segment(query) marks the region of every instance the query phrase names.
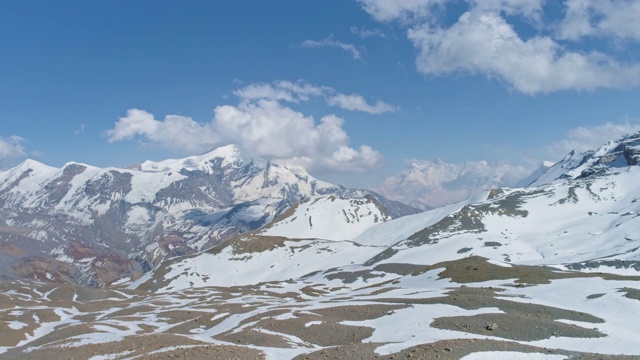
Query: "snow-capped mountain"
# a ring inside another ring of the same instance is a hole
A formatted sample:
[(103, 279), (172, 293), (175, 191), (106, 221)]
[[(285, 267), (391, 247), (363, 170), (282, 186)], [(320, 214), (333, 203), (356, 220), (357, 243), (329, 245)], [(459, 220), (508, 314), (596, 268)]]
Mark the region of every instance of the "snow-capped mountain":
[[(134, 285), (160, 289), (175, 289), (194, 285), (239, 285), (299, 278), (335, 267), (349, 267), (354, 271), (362, 271), (386, 264), (403, 264), (426, 265), (473, 256), (480, 256), (502, 263), (553, 266), (557, 268), (637, 274), (640, 270), (640, 238), (637, 231), (640, 227), (640, 132), (608, 143), (599, 149), (577, 156), (573, 153), (541, 175), (535, 182), (543, 185), (509, 189), (493, 189), (466, 201), (398, 219), (362, 227), (343, 227), (353, 215), (340, 210), (341, 204), (326, 197), (317, 198), (301, 204), (287, 215), (263, 230), (244, 236), (204, 253), (164, 264), (156, 274), (169, 274), (161, 279), (152, 273)], [(358, 210), (359, 214), (374, 214), (373, 209), (362, 204)], [(220, 276), (225, 269), (237, 276)]]
[(514, 186), (531, 173), (523, 167), (504, 164), (493, 164), (485, 161), (469, 162), (462, 164), (453, 164), (444, 162), (438, 159), (431, 160), (414, 160), (398, 174), (385, 180), (374, 189), (384, 196), (422, 209), (429, 209), (457, 202), (474, 196), (488, 189)]
[(459, 203), (382, 222), (389, 210), (376, 195), (348, 198), (331, 195), (314, 195), (279, 215), (267, 226), (242, 234), (201, 253), (169, 259), (134, 282), (107, 289), (90, 289), (44, 282), (0, 281), (5, 309), (0, 309), (0, 354), (6, 359), (41, 358), (242, 358), (292, 359), (339, 358), (496, 359), (639, 358), (640, 348), (637, 338), (640, 326), (634, 314), (640, 312), (640, 237), (640, 196), (638, 156), (640, 133), (610, 143), (599, 149), (579, 156), (572, 154), (536, 179), (541, 185), (512, 189), (493, 189)]
[(337, 198), (354, 199), (374, 197), (385, 207), (384, 220), (415, 212), (410, 207), (387, 200), (369, 191), (349, 189), (317, 180), (300, 168), (288, 168), (247, 154), (231, 144), (198, 156), (154, 162), (149, 161), (130, 169), (100, 168), (78, 163), (68, 163), (59, 170), (30, 160), (0, 174), (0, 255), (5, 260), (0, 268), (0, 277), (34, 277), (45, 280), (77, 281), (84, 284), (103, 285), (124, 276), (134, 276), (148, 270), (167, 257), (192, 253), (217, 244), (235, 235), (254, 230), (267, 224), (299, 201), (317, 195), (331, 195)]
[(619, 168), (625, 168), (640, 164), (640, 142), (638, 138), (638, 134), (630, 134), (619, 139), (610, 141), (598, 149), (579, 153), (575, 151), (570, 152), (567, 156), (552, 166), (537, 179), (530, 184), (530, 186), (540, 186), (554, 181), (560, 179), (575, 179), (587, 177), (596, 174), (606, 174), (615, 172)]

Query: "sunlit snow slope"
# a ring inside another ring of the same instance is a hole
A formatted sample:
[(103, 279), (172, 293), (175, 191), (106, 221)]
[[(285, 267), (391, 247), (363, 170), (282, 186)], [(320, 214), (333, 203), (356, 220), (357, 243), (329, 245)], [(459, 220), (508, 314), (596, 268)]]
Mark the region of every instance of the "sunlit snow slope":
[(375, 209), (366, 207), (374, 203), (357, 204), (352, 201), (339, 201), (330, 197), (319, 197), (303, 203), (261, 232), (238, 238), (224, 248), (167, 264), (134, 286), (145, 283), (152, 288), (167, 289), (186, 285), (246, 284), (258, 281), (273, 281), (293, 278), (339, 266), (367, 269), (384, 264), (404, 263), (425, 265), (477, 255), (502, 263), (533, 265), (547, 265), (576, 270), (637, 274), (640, 270), (640, 186), (640, 134), (635, 134), (608, 143), (598, 150), (585, 153), (578, 159), (575, 152), (542, 174), (539, 181), (543, 185), (509, 189), (495, 189), (469, 201), (370, 226), (352, 221), (358, 213), (360, 222), (374, 220)]

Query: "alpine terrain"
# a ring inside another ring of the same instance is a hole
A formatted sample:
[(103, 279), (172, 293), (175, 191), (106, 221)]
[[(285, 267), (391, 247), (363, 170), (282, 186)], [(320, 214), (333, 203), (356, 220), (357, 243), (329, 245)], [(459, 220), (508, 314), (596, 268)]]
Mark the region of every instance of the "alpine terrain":
[[(105, 244), (107, 223), (117, 224), (123, 242), (109, 245), (132, 252), (127, 261), (146, 256), (153, 269), (138, 278), (102, 289), (49, 281), (11, 280), (0, 282), (0, 350), (5, 359), (67, 358), (108, 359), (220, 358), (256, 359), (371, 359), (375, 358), (460, 359), (640, 359), (640, 323), (635, 315), (640, 311), (640, 132), (608, 142), (596, 150), (570, 154), (521, 187), (492, 189), (456, 203), (400, 218), (411, 210), (369, 192), (351, 190), (319, 182), (303, 172), (243, 158), (234, 148), (224, 148), (199, 157), (141, 165), (138, 170), (96, 169), (72, 163), (59, 171), (29, 162), (2, 175), (3, 222), (4, 258), (21, 261), (20, 240), (59, 251), (58, 262), (75, 267), (90, 256), (71, 258), (68, 239), (92, 224), (86, 243)], [(161, 252), (168, 253), (179, 245), (193, 249), (159, 262)], [(220, 243), (214, 236), (224, 231), (229, 239)], [(109, 196), (95, 189), (109, 187)], [(239, 224), (230, 230), (218, 224)], [(34, 210), (49, 209), (46, 216)]]
[[(301, 168), (285, 167), (245, 153), (232, 144), (198, 156), (158, 162), (147, 162), (129, 169), (99, 168), (84, 164), (69, 163), (59, 170), (31, 160), (0, 174), (0, 278), (68, 282), (92, 286), (102, 286), (139, 276), (167, 258), (195, 253), (237, 235), (260, 228), (285, 212), (293, 205), (312, 196), (332, 196), (344, 201), (368, 203), (367, 214), (354, 213), (352, 218), (343, 218), (361, 229), (360, 214), (367, 225), (416, 212), (413, 208), (385, 199), (371, 191), (350, 189), (316, 180)], [(345, 211), (358, 211), (345, 204)]]

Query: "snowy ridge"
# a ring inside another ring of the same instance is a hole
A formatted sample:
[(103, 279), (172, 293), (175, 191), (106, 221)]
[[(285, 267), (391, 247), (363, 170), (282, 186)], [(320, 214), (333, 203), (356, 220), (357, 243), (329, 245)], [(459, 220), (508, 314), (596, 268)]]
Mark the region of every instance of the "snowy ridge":
[[(148, 161), (132, 169), (102, 168), (71, 162), (57, 169), (29, 160), (13, 169), (0, 173), (0, 239), (5, 243), (21, 248), (20, 256), (12, 250), (8, 267), (0, 267), (0, 275), (16, 276), (11, 263), (26, 267), (18, 271), (40, 279), (62, 279), (69, 282), (79, 278), (96, 286), (141, 273), (154, 267), (165, 258), (190, 254), (206, 249), (234, 236), (255, 230), (271, 222), (294, 204), (312, 196), (336, 196), (346, 199), (359, 199), (369, 195), (388, 211), (376, 215), (381, 221), (415, 212), (412, 208), (386, 200), (369, 191), (350, 189), (317, 180), (300, 168), (288, 168), (245, 153), (235, 146), (228, 145), (197, 156), (154, 162)], [(85, 276), (87, 268), (76, 266), (78, 259), (95, 258), (90, 271), (102, 273), (92, 280)], [(24, 261), (23, 256), (43, 256), (53, 259), (47, 266), (55, 270), (42, 270), (36, 260)], [(104, 256), (118, 264), (115, 271), (102, 271)]]
[(203, 154), (179, 159), (169, 159), (158, 162), (148, 161), (143, 162), (139, 167), (140, 170), (148, 172), (165, 172), (186, 170), (193, 171), (203, 171), (211, 174), (213, 170), (211, 163), (217, 159), (221, 159), (221, 167), (231, 166), (240, 167), (246, 164), (254, 162), (258, 163), (260, 167), (266, 166), (266, 160), (251, 157), (245, 153), (235, 145), (228, 145), (217, 148)]
[(629, 166), (640, 164), (640, 133), (635, 133), (623, 137), (619, 139), (610, 141), (594, 151), (588, 151), (583, 153), (571, 152), (563, 159), (555, 164), (550, 168), (529, 186), (539, 186), (550, 183), (557, 180), (568, 179), (574, 179), (587, 176), (598, 173), (600, 174), (612, 171), (616, 168), (623, 168)]
[(485, 202), (467, 205), (445, 217), (437, 223), (416, 233), (389, 249), (388, 253), (378, 258), (382, 262), (425, 263), (424, 253), (428, 251), (429, 257), (441, 261), (458, 259), (471, 255), (477, 255), (500, 261), (531, 265), (583, 264), (588, 262), (594, 266), (601, 260), (614, 265), (609, 271), (626, 272), (630, 268), (640, 272), (640, 254), (637, 250), (640, 243), (636, 230), (640, 225), (640, 189), (636, 186), (640, 171), (640, 167), (631, 167), (607, 176), (582, 179), (570, 182), (553, 184), (529, 190), (516, 190), (506, 191)]
[[(243, 283), (259, 280), (254, 277), (242, 278), (251, 269), (265, 269), (269, 262), (297, 268), (292, 272), (260, 272), (260, 281), (283, 281), (282, 274), (287, 273), (299, 275), (317, 270), (317, 264), (288, 248), (290, 239), (307, 239), (312, 243), (305, 245), (313, 249), (319, 246), (344, 255), (331, 257), (331, 266), (376, 266), (396, 263), (425, 265), (477, 256), (487, 258), (495, 264), (545, 265), (584, 271), (605, 271), (622, 274), (640, 274), (640, 238), (637, 233), (640, 223), (640, 188), (637, 180), (640, 176), (640, 167), (628, 159), (639, 140), (630, 135), (616, 142), (611, 142), (589, 156), (588, 160), (576, 164), (574, 154), (550, 168), (542, 177), (565, 164), (574, 164), (569, 171), (575, 178), (566, 177), (543, 186), (511, 189), (493, 189), (467, 201), (409, 216), (376, 224), (376, 206), (372, 200), (341, 200), (336, 197), (315, 197), (300, 204), (270, 226), (248, 238), (237, 239), (236, 244), (251, 243), (255, 246), (242, 246), (245, 255), (227, 251), (216, 253), (216, 262), (232, 270), (241, 264), (243, 269), (233, 281)], [(189, 263), (209, 264), (214, 261), (201, 261), (197, 256), (212, 256), (204, 254), (182, 260), (184, 280), (173, 271), (171, 281), (217, 285), (217, 279), (212, 274), (223, 270), (217, 266), (209, 270), (204, 265), (195, 272), (209, 274), (210, 282), (189, 281)], [(274, 247), (255, 244), (270, 243), (279, 238), (279, 245)], [(372, 254), (367, 260), (361, 254)]]
[[(33, 160), (27, 160), (14, 168), (1, 172), (0, 173), (0, 191), (5, 191), (10, 190), (14, 198), (23, 198), (29, 194), (33, 194), (41, 188), (42, 184), (48, 180), (51, 176), (59, 170), (59, 169), (52, 167), (46, 165)], [(14, 188), (16, 183), (21, 183), (21, 188)]]
[(345, 199), (334, 196), (316, 196), (308, 199), (295, 206), (292, 213), (287, 217), (261, 231), (260, 235), (284, 237), (292, 239), (302, 239), (317, 238), (329, 240), (347, 240), (352, 239), (374, 225), (391, 219), (390, 215), (386, 214), (373, 197), (369, 197)]

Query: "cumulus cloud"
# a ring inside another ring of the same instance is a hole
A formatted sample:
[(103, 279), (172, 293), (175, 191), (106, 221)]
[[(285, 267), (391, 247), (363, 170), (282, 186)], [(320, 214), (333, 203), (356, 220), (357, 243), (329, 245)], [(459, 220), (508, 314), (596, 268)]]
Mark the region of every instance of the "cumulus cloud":
[(638, 26), (638, 20), (640, 17), (640, 2), (636, 1), (618, 0), (575, 0), (566, 2), (566, 15), (560, 25), (559, 36), (566, 39), (577, 40), (585, 36), (606, 37), (612, 37), (635, 40), (640, 40), (640, 26)]
[(395, 107), (382, 101), (378, 100), (374, 105), (370, 105), (361, 95), (357, 94), (345, 95), (347, 94), (338, 94), (328, 99), (328, 103), (331, 105), (337, 106), (345, 110), (360, 111), (372, 114), (379, 114), (387, 112), (392, 112), (396, 111)]
[(359, 94), (353, 94), (349, 95), (340, 93), (331, 87), (314, 85), (301, 81), (296, 82), (282, 81), (275, 81), (271, 83), (264, 83), (250, 84), (233, 92), (243, 101), (253, 101), (261, 99), (275, 100), (296, 103), (309, 101), (314, 98), (326, 100), (327, 104), (331, 106), (337, 106), (344, 110), (353, 111), (360, 111), (372, 114), (378, 114), (397, 111), (397, 107), (379, 100), (374, 104), (369, 104), (365, 98)]
[[(399, 3), (376, 0), (359, 0), (364, 10), (380, 21), (413, 19), (411, 22), (401, 22), (408, 28), (407, 36), (417, 50), (416, 67), (420, 73), (430, 76), (444, 76), (455, 74), (481, 75), (504, 82), (511, 88), (526, 94), (546, 93), (567, 90), (593, 90), (599, 88), (627, 88), (640, 85), (640, 64), (623, 62), (610, 53), (581, 49), (575, 43), (568, 47), (564, 40), (569, 39), (578, 40), (583, 36), (592, 35), (640, 40), (640, 28), (635, 20), (640, 14), (640, 3), (627, 1), (574, 0), (566, 2), (567, 12), (559, 27), (544, 23), (544, 0), (466, 0), (466, 10), (454, 23), (442, 25), (441, 12), (433, 9), (446, 6), (445, 2), (437, 0), (415, 0)], [(532, 36), (523, 37), (516, 30), (515, 26), (509, 22), (513, 17), (532, 25), (536, 33)]]
[(378, 21), (389, 21), (401, 19), (406, 20), (410, 18), (423, 18), (428, 16), (432, 8), (436, 5), (442, 4), (447, 0), (410, 0), (400, 1), (378, 0), (357, 0), (363, 8), (367, 12)]
[[(316, 121), (313, 117), (294, 110), (282, 103), (305, 101), (315, 97), (339, 96), (333, 89), (300, 82), (295, 83), (280, 81), (269, 84), (251, 84), (234, 92), (240, 99), (238, 105), (222, 105), (215, 108), (213, 119), (207, 123), (199, 123), (188, 117), (176, 115), (167, 115), (161, 120), (156, 119), (153, 114), (143, 110), (131, 109), (117, 121), (112, 129), (104, 131), (110, 143), (137, 139), (172, 150), (190, 154), (202, 152), (217, 146), (233, 143), (253, 154), (283, 164), (299, 165), (313, 171), (360, 171), (372, 168), (380, 164), (383, 158), (379, 152), (367, 145), (352, 148), (349, 137), (343, 127), (345, 120), (335, 115), (327, 115)], [(370, 106), (363, 97), (355, 110), (381, 112), (390, 105), (380, 102)]]
[(550, 144), (547, 148), (548, 152), (553, 156), (558, 157), (562, 157), (574, 150), (581, 152), (598, 148), (610, 140), (618, 138), (624, 135), (634, 133), (640, 131), (640, 122), (628, 122), (616, 123), (608, 122), (604, 124), (590, 127), (578, 127), (570, 130), (565, 138), (557, 142)]
[(345, 51), (351, 54), (353, 60), (362, 60), (361, 53), (360, 49), (356, 45), (335, 40), (331, 36), (329, 37), (318, 41), (314, 40), (305, 40), (301, 45), (302, 47), (311, 48), (319, 48), (326, 47), (337, 48)]
[(344, 120), (334, 115), (322, 117), (317, 125), (313, 118), (283, 105), (274, 100), (261, 99), (256, 102), (242, 103), (237, 106), (220, 106), (215, 109), (214, 126), (223, 137), (229, 141), (238, 144), (252, 153), (284, 163), (290, 163), (313, 169), (350, 170), (360, 171), (378, 165), (382, 159), (382, 155), (367, 145), (356, 149), (349, 146), (349, 138), (343, 127)]
[(0, 163), (8, 161), (22, 157), (26, 155), (24, 144), (26, 141), (23, 137), (13, 135), (7, 138), (0, 137)]
[(527, 94), (545, 93), (568, 89), (591, 90), (600, 87), (626, 87), (638, 84), (640, 80), (640, 65), (626, 66), (603, 54), (595, 52), (586, 54), (578, 52), (567, 51), (549, 37), (536, 37), (526, 40), (521, 39), (511, 25), (496, 12), (466, 12), (456, 24), (447, 29), (434, 29), (425, 26), (409, 30), (408, 36), (419, 51), (416, 63), (419, 71), (428, 75), (443, 75), (456, 72), (466, 72), (472, 74), (480, 74), (502, 80), (517, 90)]
[(219, 143), (221, 139), (210, 124), (201, 124), (188, 117), (177, 115), (168, 115), (162, 120), (156, 120), (153, 114), (143, 110), (135, 109), (129, 109), (125, 117), (121, 117), (115, 124), (114, 128), (106, 131), (105, 134), (108, 138), (108, 142), (112, 143), (120, 141), (136, 139), (142, 139), (154, 144), (171, 150), (189, 153), (197, 153), (208, 149)]

